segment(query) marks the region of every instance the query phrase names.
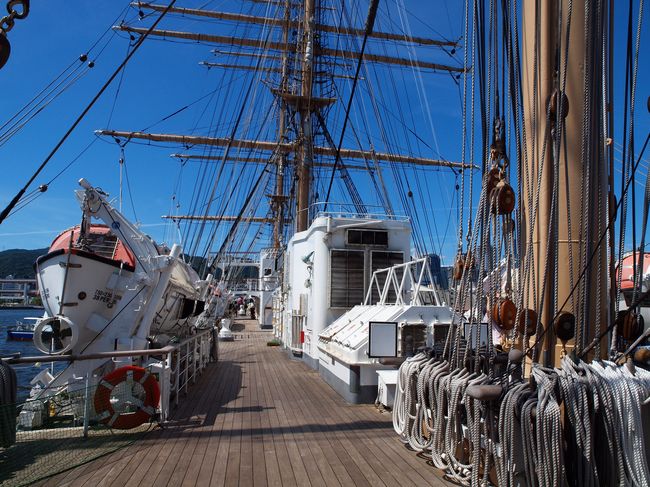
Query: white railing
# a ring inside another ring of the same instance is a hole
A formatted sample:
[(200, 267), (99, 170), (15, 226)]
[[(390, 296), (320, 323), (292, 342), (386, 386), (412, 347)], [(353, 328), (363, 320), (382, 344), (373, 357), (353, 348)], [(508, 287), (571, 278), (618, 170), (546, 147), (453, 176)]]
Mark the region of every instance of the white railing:
[(316, 202), (309, 207), (309, 215), (311, 220), (320, 217), (326, 216), (344, 218), (361, 218), (381, 220), (409, 221), (408, 217), (402, 215), (388, 214), (383, 206), (364, 205), (366, 212), (361, 214), (353, 204), (336, 203)]
[[(181, 392), (186, 396), (190, 384), (194, 384), (200, 374), (211, 360), (212, 347), (217, 346), (216, 333), (216, 327), (211, 327), (185, 339), (178, 344), (168, 345), (159, 349), (154, 349), (102, 352), (83, 355), (47, 355), (24, 357), (18, 355), (1, 359), (10, 364), (27, 364), (57, 362), (67, 362), (103, 359), (115, 359), (127, 357), (152, 357), (151, 362), (145, 366), (155, 373), (160, 373), (160, 381), (161, 397), (159, 406), (161, 423), (166, 422), (170, 416), (170, 399), (174, 396), (174, 406), (179, 406)], [(86, 436), (88, 427), (88, 418), (91, 413), (89, 395), (91, 387), (91, 377), (85, 377), (84, 436)], [(169, 374), (168, 381), (165, 376)]]
[[(429, 256), (388, 268), (376, 270), (373, 275), (364, 300), (365, 305), (375, 304), (414, 305), (432, 305), (441, 306), (445, 304), (441, 298), (429, 267)], [(379, 295), (379, 302), (371, 303), (373, 290), (377, 291)], [(391, 290), (395, 293), (395, 303), (386, 303)], [(379, 276), (385, 275), (384, 283), (380, 283)], [(409, 298), (405, 300), (405, 296)]]
[[(173, 385), (170, 389), (170, 397), (173, 392), (175, 395), (175, 405), (178, 406), (180, 393), (183, 391), (186, 396), (190, 382), (194, 384), (198, 376), (205, 368), (210, 361), (210, 354), (212, 345), (217, 346), (218, 342), (213, 335), (213, 329), (207, 329), (173, 346), (174, 351), (167, 354), (166, 358), (167, 364), (170, 368), (176, 379)], [(168, 417), (168, 411), (164, 412), (161, 407), (161, 421), (166, 421)], [(172, 366), (174, 354), (176, 358), (175, 368)]]

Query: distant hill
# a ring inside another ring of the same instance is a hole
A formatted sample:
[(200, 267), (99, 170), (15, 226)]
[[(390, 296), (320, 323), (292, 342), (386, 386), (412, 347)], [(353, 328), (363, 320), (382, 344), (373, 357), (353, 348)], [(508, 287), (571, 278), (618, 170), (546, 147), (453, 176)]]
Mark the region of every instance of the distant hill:
[[(4, 278), (12, 274), (14, 278), (27, 278), (31, 279), (35, 278), (35, 273), (33, 267), (34, 262), (38, 257), (47, 253), (48, 248), (30, 250), (22, 249), (12, 249), (4, 251), (0, 251), (0, 278)], [(244, 266), (239, 269), (239, 273), (238, 277), (241, 279), (256, 278), (258, 273), (257, 267), (251, 266)], [(197, 271), (201, 270), (206, 260), (201, 257), (190, 257), (190, 263)], [(215, 278), (221, 277), (221, 269), (215, 269)]]
[(4, 278), (11, 274), (15, 278), (35, 278), (35, 273), (33, 267), (34, 262), (39, 256), (47, 253), (48, 248), (29, 250), (23, 249), (12, 249), (4, 251), (0, 251), (0, 278)]

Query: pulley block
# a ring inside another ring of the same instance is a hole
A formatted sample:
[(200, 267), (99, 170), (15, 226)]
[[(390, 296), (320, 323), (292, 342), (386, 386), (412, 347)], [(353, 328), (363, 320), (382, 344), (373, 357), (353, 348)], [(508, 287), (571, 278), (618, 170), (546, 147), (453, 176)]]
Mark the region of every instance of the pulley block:
[(636, 340), (640, 336), (644, 329), (644, 319), (642, 315), (634, 312), (621, 311), (618, 314), (617, 320), (618, 330), (623, 339), (629, 342)]
[(500, 181), (501, 181), (502, 177), (500, 169), (498, 167), (494, 167), (487, 173), (486, 180), (486, 192), (489, 196)]
[(535, 335), (537, 326), (538, 315), (535, 310), (529, 309), (523, 309), (519, 311), (518, 320), (518, 330), (521, 335), (527, 334), (528, 336)]
[[(556, 120), (559, 107), (558, 106), (558, 93), (556, 89), (551, 96), (549, 102), (549, 108), (551, 117)], [(565, 93), (563, 93), (562, 98), (562, 118), (565, 119), (569, 112), (569, 100)]]
[(471, 251), (467, 251), (467, 253), (459, 253), (456, 257), (453, 268), (452, 274), (454, 280), (461, 280), (463, 272), (465, 270), (473, 269), (475, 262), (473, 257)]
[(506, 299), (499, 299), (492, 307), (492, 318), (501, 329), (507, 331), (513, 329), (516, 320), (517, 312), (515, 304), (509, 299), (505, 298)]
[(491, 194), (491, 208), (492, 212), (501, 215), (509, 215), (514, 211), (515, 203), (515, 193), (513, 189), (506, 181), (502, 180), (496, 185)]
[(650, 349), (646, 348), (639, 348), (635, 351), (634, 356), (634, 360), (639, 363), (646, 364), (650, 364)]
[(453, 279), (457, 281), (461, 279), (465, 268), (464, 256), (463, 254), (459, 254), (456, 258), (454, 263), (453, 270)]
[(571, 312), (563, 311), (556, 317), (553, 323), (553, 327), (556, 335), (561, 341), (565, 343), (571, 339), (575, 337), (575, 317)]
[(11, 51), (11, 47), (10, 43), (5, 34), (0, 32), (0, 70), (6, 64), (10, 56)]

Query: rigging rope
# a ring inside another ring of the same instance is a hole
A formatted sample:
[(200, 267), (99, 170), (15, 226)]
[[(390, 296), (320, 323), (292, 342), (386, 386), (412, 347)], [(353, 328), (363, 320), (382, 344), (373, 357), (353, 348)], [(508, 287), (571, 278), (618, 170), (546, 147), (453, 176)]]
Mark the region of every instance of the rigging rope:
[(348, 101), (338, 146), (336, 151), (335, 158), (325, 199), (325, 205), (322, 211), (326, 211), (328, 205), (337, 165), (340, 164), (340, 154), (347, 125), (349, 118), (350, 111), (363, 60), (363, 57), (368, 37), (372, 32), (379, 2), (379, 0), (370, 0), (368, 12), (364, 31), (364, 35), (355, 73), (351, 91)]
[(99, 91), (73, 123), (27, 182), (13, 198), (4, 210), (0, 214), (0, 225), (4, 221), (31, 184), (45, 167), (54, 155), (101, 96), (138, 50), (148, 36), (155, 28), (171, 7), (175, 4), (176, 0), (172, 0), (169, 4), (152, 25), (140, 38), (130, 53), (112, 74)]

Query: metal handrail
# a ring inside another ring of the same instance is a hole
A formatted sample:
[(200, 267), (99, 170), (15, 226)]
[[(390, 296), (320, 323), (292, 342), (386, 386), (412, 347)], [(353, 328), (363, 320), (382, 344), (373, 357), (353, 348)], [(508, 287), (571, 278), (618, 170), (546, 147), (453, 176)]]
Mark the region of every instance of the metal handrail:
[[(184, 390), (187, 395), (190, 379), (194, 384), (199, 372), (204, 369), (209, 361), (210, 351), (205, 349), (204, 340), (209, 339), (215, 327), (211, 327), (176, 344), (167, 346), (157, 349), (133, 350), (102, 352), (80, 355), (46, 355), (22, 357), (17, 355), (0, 359), (10, 364), (27, 364), (41, 362), (66, 362), (102, 359), (111, 359), (119, 357), (129, 357), (163, 355), (162, 361), (169, 367), (170, 375), (174, 377), (174, 381), (169, 383), (169, 391), (165, 385), (161, 391), (161, 395), (166, 394), (168, 398), (160, 400), (161, 422), (165, 422), (169, 416), (169, 410), (165, 405), (173, 392), (175, 394), (175, 406), (179, 405), (179, 393)], [(86, 376), (86, 388), (88, 392), (90, 378)], [(84, 430), (84, 435), (86, 434), (87, 424), (85, 419)], [(174, 366), (172, 358), (176, 358)], [(181, 385), (181, 376), (184, 380)], [(185, 365), (181, 371), (183, 362)], [(191, 365), (193, 371), (189, 371)]]
[(320, 202), (315, 202), (309, 206), (309, 214), (313, 219), (326, 216), (345, 218), (364, 218), (378, 220), (409, 221), (408, 216), (399, 214), (388, 214), (383, 206), (373, 205), (365, 205), (367, 212), (362, 214), (355, 208), (353, 204)]
[(0, 359), (10, 364), (18, 364), (44, 362), (70, 362), (74, 361), (93, 360), (104, 358), (144, 356), (167, 354), (175, 351), (190, 342), (202, 336), (212, 332), (212, 329), (207, 329), (174, 345), (170, 345), (157, 349), (129, 350), (121, 351), (101, 352), (79, 355), (72, 354), (62, 355), (48, 355), (30, 356), (22, 357), (19, 353), (8, 357), (0, 357)]

